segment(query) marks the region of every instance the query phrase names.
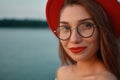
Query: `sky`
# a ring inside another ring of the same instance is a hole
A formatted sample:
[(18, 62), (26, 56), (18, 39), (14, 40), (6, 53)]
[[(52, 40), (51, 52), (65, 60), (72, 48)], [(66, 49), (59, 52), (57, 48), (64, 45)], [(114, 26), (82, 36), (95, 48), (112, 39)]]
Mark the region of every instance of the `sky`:
[(7, 19), (5, 18), (10, 19), (33, 19), (42, 20), (46, 20), (45, 15), (45, 8), (47, 0), (0, 0), (0, 19), (5, 19), (3, 18)]

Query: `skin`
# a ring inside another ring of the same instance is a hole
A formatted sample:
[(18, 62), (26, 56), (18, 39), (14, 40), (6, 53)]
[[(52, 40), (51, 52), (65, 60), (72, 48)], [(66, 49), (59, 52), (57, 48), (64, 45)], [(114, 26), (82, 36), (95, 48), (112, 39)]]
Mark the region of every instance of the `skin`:
[[(92, 36), (88, 38), (84, 38), (80, 36), (74, 28), (76, 28), (76, 26), (83, 22), (89, 22), (94, 23), (94, 21), (92, 20), (86, 20), (84, 19), (92, 18), (85, 8), (79, 5), (74, 5), (72, 6), (68, 6), (63, 9), (61, 13), (60, 20), (60, 26), (70, 26), (71, 29), (73, 29), (72, 32), (71, 36), (68, 40), (62, 41), (64, 40), (60, 40), (61, 43), (66, 52), (73, 60), (77, 61), (77, 64), (73, 65), (65, 66), (60, 67), (57, 72), (57, 80), (117, 80), (114, 75), (107, 70), (102, 62), (98, 59), (96, 53), (97, 55), (97, 51), (99, 48), (99, 33), (96, 27), (95, 30)], [(72, 53), (69, 48), (71, 48), (72, 47), (86, 47), (86, 49), (81, 52), (77, 54)]]

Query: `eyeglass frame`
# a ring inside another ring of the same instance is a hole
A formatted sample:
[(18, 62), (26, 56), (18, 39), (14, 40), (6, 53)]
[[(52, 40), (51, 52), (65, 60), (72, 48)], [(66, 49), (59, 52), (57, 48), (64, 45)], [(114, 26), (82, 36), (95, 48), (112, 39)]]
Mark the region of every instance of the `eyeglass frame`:
[[(95, 30), (96, 25), (97, 26), (95, 23), (89, 22), (83, 22), (79, 24), (78, 23), (77, 27), (76, 27), (73, 29), (77, 29), (76, 30), (79, 35), (80, 36), (84, 38), (88, 38), (92, 36)], [(81, 24), (86, 24), (84, 23), (88, 23), (92, 24), (93, 30), (93, 31), (90, 36), (85, 37), (81, 35), (79, 31), (78, 30), (78, 29)], [(56, 28), (57, 29), (53, 31), (56, 33), (57, 38), (64, 41), (69, 39), (71, 36), (73, 28), (72, 30), (70, 27), (70, 33), (69, 37), (65, 39), (61, 39), (61, 38), (57, 36), (57, 30), (60, 26)]]

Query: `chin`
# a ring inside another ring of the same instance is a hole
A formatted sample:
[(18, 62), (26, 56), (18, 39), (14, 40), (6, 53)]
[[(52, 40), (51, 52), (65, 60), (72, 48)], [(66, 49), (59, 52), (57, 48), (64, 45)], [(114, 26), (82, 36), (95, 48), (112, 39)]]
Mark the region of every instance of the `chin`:
[(88, 59), (88, 57), (84, 55), (75, 55), (70, 57), (75, 61), (83, 61)]

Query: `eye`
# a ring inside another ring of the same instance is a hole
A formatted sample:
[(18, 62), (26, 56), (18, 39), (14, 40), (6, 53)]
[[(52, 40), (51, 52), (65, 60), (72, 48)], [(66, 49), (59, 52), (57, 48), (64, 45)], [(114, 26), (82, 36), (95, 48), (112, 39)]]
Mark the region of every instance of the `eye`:
[(60, 29), (60, 31), (70, 31), (70, 27), (66, 26), (62, 26), (58, 29)]
[(94, 28), (93, 27), (93, 23), (88, 22), (84, 22), (86, 23), (83, 23), (79, 25), (81, 27), (78, 27), (82, 30), (86, 30)]
[(93, 25), (95, 24), (88, 22), (87, 22), (80, 24), (78, 27), (78, 31), (81, 31), (79, 32), (89, 30), (93, 30)]
[(93, 24), (89, 22), (85, 22), (87, 23), (84, 23), (84, 27), (89, 28), (93, 27)]

